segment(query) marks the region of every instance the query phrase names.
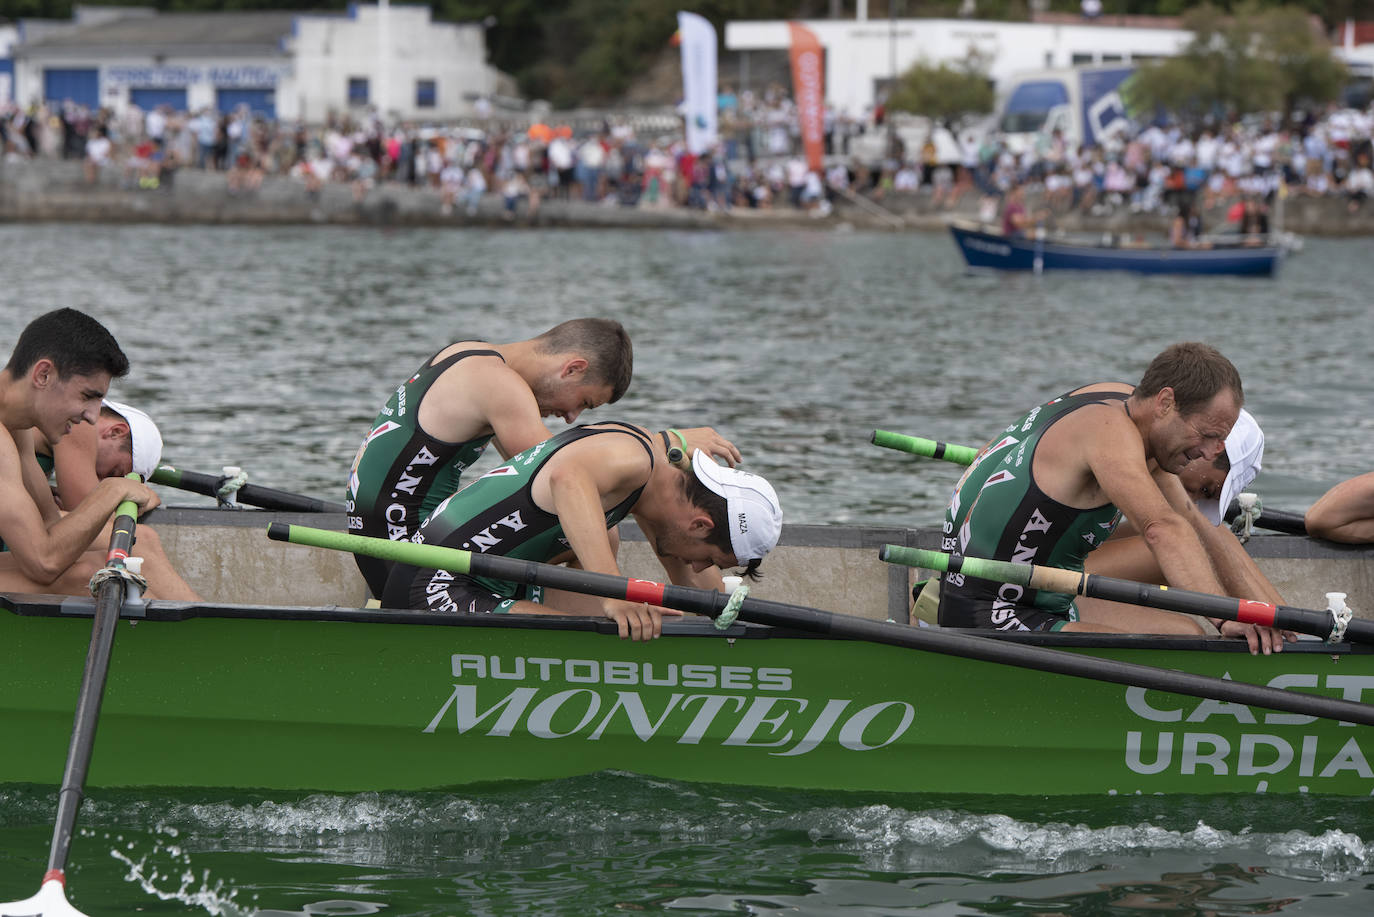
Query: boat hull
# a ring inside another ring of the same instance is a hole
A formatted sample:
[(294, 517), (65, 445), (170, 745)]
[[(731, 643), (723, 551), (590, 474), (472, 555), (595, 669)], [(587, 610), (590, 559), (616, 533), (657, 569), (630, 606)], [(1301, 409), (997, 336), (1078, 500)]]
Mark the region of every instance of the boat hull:
[[(681, 780), (846, 790), (1013, 794), (1296, 792), (1365, 796), (1374, 791), (1374, 729), (909, 650), (738, 625), (723, 633), (701, 619), (669, 625), (666, 637), (646, 645), (622, 642), (598, 621), (306, 608), (165, 605), (119, 626), (89, 782), (93, 786), (235, 787), (280, 790), (422, 790), (507, 780), (544, 780), (612, 769)], [(54, 783), (61, 772), (90, 624), (90, 601), (10, 598), (0, 614), (0, 643), (7, 657), (0, 683), (0, 781), (4, 783)], [(1043, 635), (1034, 641), (1099, 656), (1359, 700), (1374, 689), (1374, 654), (1310, 645), (1273, 657), (1251, 657), (1237, 644), (1175, 639)]]
[(1151, 274), (1182, 274), (1272, 276), (1278, 271), (1283, 252), (1277, 247), (1233, 247), (1204, 249), (1126, 248), (1070, 244), (1049, 239), (1011, 238), (953, 224), (950, 231), (969, 267), (973, 269), (1040, 272), (1055, 270), (1112, 270)]

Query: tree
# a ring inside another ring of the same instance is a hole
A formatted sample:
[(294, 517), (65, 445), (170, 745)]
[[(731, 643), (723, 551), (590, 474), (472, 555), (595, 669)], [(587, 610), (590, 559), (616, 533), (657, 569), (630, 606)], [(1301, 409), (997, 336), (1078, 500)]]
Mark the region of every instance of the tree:
[(901, 75), (887, 102), (887, 109), (894, 111), (906, 111), (930, 117), (948, 125), (969, 114), (991, 112), (994, 102), (994, 92), (983, 68), (983, 62), (971, 54), (966, 60), (954, 66), (944, 63), (937, 65), (919, 62)]
[(1143, 66), (1131, 82), (1131, 103), (1146, 110), (1164, 110), (1186, 121), (1196, 122), (1209, 116), (1232, 117), (1255, 112), (1281, 111), (1288, 115), (1304, 105), (1319, 105), (1338, 98), (1346, 77), (1345, 65), (1333, 56), (1323, 34), (1309, 14), (1294, 6), (1263, 9), (1253, 2), (1241, 6), (1231, 18), (1207, 4), (1185, 15), (1185, 25), (1194, 36), (1179, 56)]

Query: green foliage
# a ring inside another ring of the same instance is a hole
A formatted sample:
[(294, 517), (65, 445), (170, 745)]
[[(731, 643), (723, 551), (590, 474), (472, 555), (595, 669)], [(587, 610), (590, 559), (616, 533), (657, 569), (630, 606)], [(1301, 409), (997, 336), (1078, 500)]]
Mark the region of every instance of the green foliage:
[(971, 59), (960, 65), (918, 63), (901, 75), (887, 103), (889, 110), (915, 112), (950, 124), (966, 114), (991, 112), (994, 102), (994, 92), (979, 60)]
[(1159, 108), (1192, 122), (1206, 116), (1231, 116), (1270, 111), (1291, 112), (1302, 104), (1318, 104), (1337, 99), (1345, 79), (1345, 66), (1332, 56), (1325, 37), (1313, 30), (1309, 14), (1294, 6), (1264, 8), (1254, 1), (1238, 8), (1231, 16), (1208, 4), (1191, 11), (1184, 20), (1194, 37), (1181, 55), (1141, 67), (1131, 87), (1132, 101), (1148, 109)]

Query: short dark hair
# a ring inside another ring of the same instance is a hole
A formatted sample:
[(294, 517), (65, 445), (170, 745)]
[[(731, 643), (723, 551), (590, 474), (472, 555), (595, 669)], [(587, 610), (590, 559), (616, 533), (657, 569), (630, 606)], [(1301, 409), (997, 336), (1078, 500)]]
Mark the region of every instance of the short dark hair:
[(20, 335), (6, 368), (12, 377), (24, 376), (40, 359), (51, 359), (61, 379), (75, 375), (90, 375), (103, 370), (113, 378), (122, 378), (129, 370), (129, 361), (109, 331), (98, 321), (75, 309), (63, 308), (46, 313), (31, 321)]
[(632, 346), (628, 333), (618, 321), (601, 318), (580, 318), (563, 322), (535, 338), (537, 349), (543, 353), (575, 353), (587, 359), (589, 381), (611, 386), (612, 392), (609, 402), (614, 403), (623, 396), (631, 381), (633, 366)]
[[(708, 544), (724, 552), (733, 553), (734, 549), (731, 539), (727, 500), (714, 492), (702, 482), (694, 471), (688, 470), (683, 475), (683, 490), (686, 497), (692, 505), (708, 513), (713, 525), (711, 534), (706, 540)], [(753, 558), (743, 565), (743, 575), (755, 581), (759, 578), (758, 568), (761, 563), (762, 558)]]
[(1238, 406), (1243, 406), (1244, 398), (1240, 374), (1233, 364), (1213, 346), (1197, 342), (1185, 342), (1171, 345), (1152, 360), (1135, 390), (1135, 395), (1149, 399), (1166, 387), (1173, 389), (1176, 408), (1183, 414), (1191, 414), (1201, 409), (1222, 391), (1228, 389), (1234, 391)]

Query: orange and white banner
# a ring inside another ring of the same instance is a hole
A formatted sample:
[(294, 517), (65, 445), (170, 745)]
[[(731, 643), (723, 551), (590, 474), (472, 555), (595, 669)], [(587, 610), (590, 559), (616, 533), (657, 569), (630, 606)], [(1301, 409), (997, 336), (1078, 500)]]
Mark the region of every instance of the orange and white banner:
[(814, 170), (821, 171), (824, 147), (824, 89), (823, 48), (814, 32), (796, 22), (789, 22), (790, 39), (790, 57), (794, 97), (798, 109), (802, 139), (808, 166)]

